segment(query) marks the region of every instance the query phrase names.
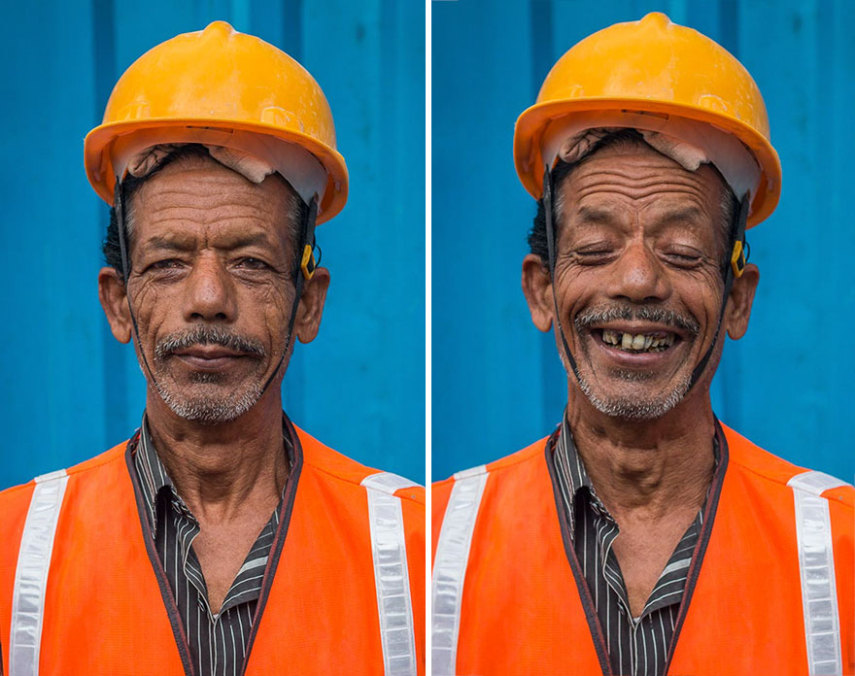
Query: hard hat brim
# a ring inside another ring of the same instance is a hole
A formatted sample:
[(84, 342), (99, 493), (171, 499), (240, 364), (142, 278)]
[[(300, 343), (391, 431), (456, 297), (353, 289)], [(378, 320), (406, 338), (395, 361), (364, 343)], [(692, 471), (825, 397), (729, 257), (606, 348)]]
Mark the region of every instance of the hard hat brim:
[[(202, 118), (177, 120), (173, 118), (165, 119), (151, 118), (143, 122), (135, 121), (118, 122), (100, 125), (88, 133), (84, 142), (84, 157), (87, 176), (96, 193), (109, 205), (113, 204), (116, 175), (113, 165), (111, 149), (118, 139), (132, 136), (141, 132), (151, 132), (160, 129), (175, 131), (184, 127), (247, 132), (269, 137), (301, 147), (315, 157), (327, 173), (327, 183), (317, 216), (317, 224), (322, 223), (332, 218), (340, 212), (347, 200), (348, 182), (348, 173), (343, 157), (334, 149), (305, 134), (277, 126), (246, 122), (213, 120)], [(169, 142), (175, 142), (172, 134)]]
[(543, 174), (545, 165), (541, 150), (543, 134), (551, 122), (564, 119), (578, 114), (625, 110), (640, 113), (678, 117), (688, 121), (706, 123), (734, 136), (742, 142), (754, 157), (761, 170), (761, 178), (753, 196), (747, 227), (758, 224), (772, 213), (780, 199), (781, 165), (776, 151), (764, 137), (748, 125), (724, 113), (714, 113), (707, 109), (640, 98), (591, 98), (570, 100), (547, 101), (530, 106), (517, 119), (514, 137), (514, 160), (518, 175), (526, 190), (536, 199), (541, 199)]

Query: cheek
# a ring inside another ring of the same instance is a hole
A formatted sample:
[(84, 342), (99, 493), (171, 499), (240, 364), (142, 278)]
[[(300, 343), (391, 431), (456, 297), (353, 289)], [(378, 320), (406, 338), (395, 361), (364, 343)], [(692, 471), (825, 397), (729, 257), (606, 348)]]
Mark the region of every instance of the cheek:
[(267, 284), (251, 289), (246, 289), (239, 299), (242, 314), (253, 324), (264, 326), (266, 331), (272, 336), (285, 333), (290, 319), (293, 297), (293, 289), (280, 284)]
[(151, 283), (146, 280), (139, 280), (138, 284), (131, 286), (131, 294), (133, 310), (142, 331), (144, 326), (147, 331), (164, 320), (164, 308), (174, 308), (179, 306), (175, 296), (174, 290), (170, 294), (170, 289)]
[(709, 332), (714, 331), (720, 314), (723, 290), (723, 282), (717, 272), (706, 272), (695, 276), (681, 279), (673, 287), (687, 309)]

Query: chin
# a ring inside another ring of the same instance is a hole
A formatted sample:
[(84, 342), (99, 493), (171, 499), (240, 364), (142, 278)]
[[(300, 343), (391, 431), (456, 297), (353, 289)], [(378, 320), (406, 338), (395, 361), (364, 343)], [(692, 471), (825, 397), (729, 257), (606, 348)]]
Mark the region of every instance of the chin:
[(580, 377), (579, 381), (580, 389), (595, 409), (606, 415), (620, 420), (637, 421), (651, 421), (661, 418), (675, 408), (684, 398), (689, 389), (690, 381), (688, 377), (680, 381), (677, 385), (670, 388), (665, 392), (654, 396), (650, 392), (652, 388), (646, 386), (643, 391), (635, 395), (629, 395), (625, 393), (617, 395), (606, 395), (596, 391), (584, 377)]

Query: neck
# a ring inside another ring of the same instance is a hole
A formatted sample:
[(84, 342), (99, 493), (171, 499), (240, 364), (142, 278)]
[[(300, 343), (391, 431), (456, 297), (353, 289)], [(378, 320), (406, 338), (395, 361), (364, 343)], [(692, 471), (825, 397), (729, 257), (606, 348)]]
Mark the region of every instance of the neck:
[(278, 388), (271, 388), (247, 413), (228, 423), (202, 424), (179, 418), (163, 402), (157, 393), (149, 388), (147, 397), (146, 420), (157, 452), (177, 490), (197, 518), (212, 521), (230, 520), (243, 508), (252, 504), (277, 504), (289, 472), (283, 444), (281, 396)]
[(699, 391), (688, 397), (669, 413), (655, 420), (636, 421), (617, 419), (598, 412), (577, 389), (571, 388), (567, 413), (575, 444), (599, 498), (616, 517), (630, 512), (654, 519), (662, 518), (677, 505), (696, 510), (702, 506), (713, 475), (714, 465), (713, 439), (715, 432), (715, 423), (707, 390)]

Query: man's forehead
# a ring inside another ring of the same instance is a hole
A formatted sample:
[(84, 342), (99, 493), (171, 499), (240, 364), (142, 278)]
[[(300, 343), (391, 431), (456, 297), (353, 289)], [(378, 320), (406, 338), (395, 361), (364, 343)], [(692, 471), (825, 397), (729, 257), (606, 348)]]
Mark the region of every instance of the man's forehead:
[(131, 208), (135, 238), (170, 238), (174, 241), (204, 235), (199, 229), (216, 225), (221, 235), (234, 239), (242, 233), (269, 231), (271, 235), (287, 235), (290, 231), (290, 215), (294, 213), (296, 196), (283, 179), (277, 175), (269, 176), (257, 185), (209, 157), (194, 154), (178, 158), (147, 178), (133, 195)]
[(644, 204), (646, 208), (666, 210), (689, 210), (693, 206), (702, 210), (711, 201), (719, 203), (725, 188), (723, 180), (710, 165), (703, 165), (695, 171), (686, 170), (673, 160), (659, 153), (642, 142), (621, 142), (620, 145), (606, 147), (579, 162), (562, 181), (558, 191), (562, 200), (573, 200), (578, 206), (610, 200), (630, 200)]

